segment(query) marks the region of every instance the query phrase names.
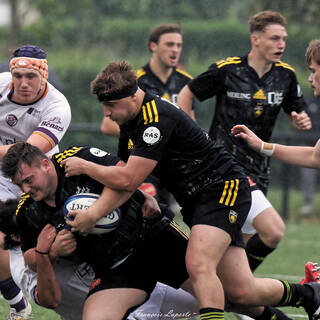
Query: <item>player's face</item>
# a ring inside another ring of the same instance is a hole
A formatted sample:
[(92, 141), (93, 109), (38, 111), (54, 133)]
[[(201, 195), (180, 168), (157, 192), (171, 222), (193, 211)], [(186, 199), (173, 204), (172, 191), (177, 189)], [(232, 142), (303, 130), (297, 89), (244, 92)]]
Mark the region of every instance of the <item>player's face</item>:
[(13, 101), (24, 104), (32, 103), (38, 99), (41, 85), (41, 78), (40, 73), (35, 70), (24, 68), (17, 68), (12, 71), (12, 79), (14, 86)]
[(312, 61), (310, 65), (309, 66), (310, 71), (311, 71), (310, 75), (308, 79), (314, 91), (314, 96), (320, 98), (320, 65), (317, 63), (312, 59)]
[(119, 125), (121, 125), (134, 118), (138, 112), (135, 101), (136, 101), (135, 95), (132, 95), (132, 96), (124, 98), (117, 100), (105, 102), (103, 103), (104, 111), (104, 116), (109, 118), (114, 121)]
[(266, 62), (270, 63), (274, 63), (279, 62), (284, 52), (286, 46), (287, 34), (285, 27), (278, 24), (271, 24), (266, 26), (264, 32), (258, 32), (255, 34), (256, 36), (254, 43), (260, 55)]
[(37, 164), (30, 166), (24, 163), (21, 164), (20, 169), (17, 174), (13, 182), (19, 186), (22, 191), (30, 195), (35, 201), (46, 200), (48, 199), (49, 195), (54, 193), (53, 184), (50, 179), (50, 175), (48, 173), (48, 168), (46, 163), (43, 163), (43, 161), (49, 161), (47, 160), (42, 160), (40, 165)]
[(182, 48), (182, 35), (178, 33), (166, 33), (161, 35), (157, 43), (151, 43), (151, 49), (155, 56), (162, 65), (169, 68), (176, 66), (179, 60)]

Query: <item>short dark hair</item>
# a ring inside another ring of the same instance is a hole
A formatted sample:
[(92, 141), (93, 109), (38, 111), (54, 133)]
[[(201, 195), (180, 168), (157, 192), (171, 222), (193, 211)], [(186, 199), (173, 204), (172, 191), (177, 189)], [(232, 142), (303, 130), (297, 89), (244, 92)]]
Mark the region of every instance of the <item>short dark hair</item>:
[(129, 88), (135, 85), (137, 81), (136, 71), (134, 71), (131, 65), (126, 61), (118, 61), (114, 62), (110, 62), (102, 71), (97, 74), (96, 78), (90, 83), (91, 93), (97, 95), (99, 100), (99, 96), (108, 95), (112, 95), (116, 93), (121, 93), (124, 89)]
[(286, 26), (287, 22), (285, 18), (279, 12), (267, 10), (268, 11), (263, 11), (258, 13), (250, 18), (249, 21), (249, 25), (250, 33), (252, 33), (256, 31), (264, 31), (267, 25), (272, 24), (278, 24), (284, 27)]
[(150, 51), (150, 43), (153, 42), (158, 43), (160, 36), (167, 33), (178, 33), (182, 35), (182, 29), (180, 24), (163, 24), (153, 29), (150, 34), (148, 42), (148, 47)]
[(2, 161), (1, 169), (5, 177), (12, 179), (14, 179), (20, 169), (21, 164), (24, 163), (31, 167), (34, 164), (40, 164), (41, 159), (49, 158), (38, 148), (26, 142), (18, 142), (11, 146), (3, 158)]
[(18, 236), (16, 237), (20, 237), (19, 230), (16, 221), (16, 212), (19, 201), (18, 199), (9, 199), (4, 202), (0, 200), (0, 231), (4, 233), (5, 234), (4, 243), (4, 249), (11, 249), (19, 245), (20, 243), (12, 239), (11, 236), (12, 234)]
[(311, 40), (307, 48), (306, 53), (306, 61), (309, 66), (312, 62), (312, 60), (318, 64), (319, 66), (320, 64), (320, 39), (313, 39), (315, 40)]

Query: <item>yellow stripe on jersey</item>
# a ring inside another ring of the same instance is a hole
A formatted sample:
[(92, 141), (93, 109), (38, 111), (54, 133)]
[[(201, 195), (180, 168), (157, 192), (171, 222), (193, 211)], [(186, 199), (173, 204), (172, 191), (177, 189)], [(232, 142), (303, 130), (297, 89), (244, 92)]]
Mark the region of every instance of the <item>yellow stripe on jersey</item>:
[(145, 73), (144, 69), (141, 68), (137, 70), (136, 75), (138, 79), (142, 76), (146, 74), (146, 71)]
[(18, 204), (16, 211), (16, 215), (18, 215), (20, 209), (23, 204), (23, 203), (31, 196), (25, 193), (22, 193), (21, 197)]
[(294, 72), (295, 72), (295, 69), (288, 64), (281, 61), (275, 64), (276, 68), (277, 67), (281, 66), (279, 67), (283, 67), (288, 69)]
[(73, 147), (73, 148), (65, 150), (61, 153), (55, 155), (55, 156), (57, 163), (60, 163), (60, 167), (62, 167), (61, 163), (60, 162), (66, 158), (70, 156), (72, 156), (79, 152), (82, 148), (83, 147)]
[(151, 109), (151, 108), (149, 101), (146, 105), (149, 118), (149, 121), (150, 123), (153, 122), (153, 115)]
[(145, 125), (149, 123), (155, 122), (159, 122), (159, 116), (155, 100), (150, 101), (152, 102), (147, 102), (145, 106), (144, 104), (142, 107), (142, 110), (144, 122)]
[(189, 74), (183, 70), (179, 68), (176, 68), (176, 71), (181, 74), (191, 79), (193, 79), (193, 77)]
[(155, 122), (158, 122), (159, 121), (157, 108), (156, 107), (155, 100), (152, 100), (151, 103), (153, 109)]
[(49, 138), (50, 137), (45, 134), (39, 131), (34, 131), (33, 133), (37, 134), (41, 136), (47, 140), (50, 144), (52, 147), (52, 148), (55, 147), (55, 144), (53, 140)]
[(169, 225), (174, 229), (183, 237), (187, 240), (189, 239), (189, 234), (185, 231), (184, 231), (180, 225), (173, 220), (174, 221), (171, 221)]
[(243, 61), (239, 58), (241, 57), (229, 57), (224, 60), (219, 60), (221, 61), (216, 62), (217, 67), (220, 68), (226, 65), (233, 64), (238, 64), (242, 62)]
[[(239, 184), (239, 180), (237, 178), (236, 180), (226, 181), (225, 182), (224, 190), (223, 191), (221, 197), (219, 201), (220, 204), (223, 204), (227, 206), (233, 206), (235, 202), (237, 197)], [(231, 203), (230, 201), (231, 199)]]
[(236, 181), (236, 185), (233, 196), (230, 206), (233, 206), (237, 197), (239, 185), (239, 181), (238, 179), (234, 180)]

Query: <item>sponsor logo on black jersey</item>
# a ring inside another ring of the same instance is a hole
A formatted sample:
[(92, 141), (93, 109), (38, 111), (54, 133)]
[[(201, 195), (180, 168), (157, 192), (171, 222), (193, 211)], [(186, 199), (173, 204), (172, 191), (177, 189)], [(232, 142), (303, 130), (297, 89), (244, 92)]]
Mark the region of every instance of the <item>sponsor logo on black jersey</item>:
[(7, 124), (12, 127), (16, 125), (18, 121), (18, 118), (13, 114), (9, 114), (8, 116), (7, 114), (6, 120)]

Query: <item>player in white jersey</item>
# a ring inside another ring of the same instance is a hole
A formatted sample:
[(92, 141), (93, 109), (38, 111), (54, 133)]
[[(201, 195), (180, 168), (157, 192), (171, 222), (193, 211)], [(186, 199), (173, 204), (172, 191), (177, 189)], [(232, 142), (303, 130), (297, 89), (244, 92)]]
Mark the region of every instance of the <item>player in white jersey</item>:
[[(71, 121), (71, 112), (69, 104), (66, 98), (60, 92), (47, 82), (48, 74), (48, 67), (45, 52), (36, 46), (30, 45), (20, 47), (14, 51), (12, 59), (10, 61), (10, 72), (0, 73), (0, 162), (8, 149), (12, 144), (18, 141), (26, 141), (38, 147), (45, 153), (57, 152), (57, 145), (65, 133)], [(19, 289), (11, 278), (9, 267), (9, 253), (0, 248), (0, 291), (11, 307), (10, 312), (9, 319), (28, 319), (31, 312), (31, 308)], [(9, 198), (17, 198), (21, 193), (20, 189), (13, 185), (9, 180), (5, 179), (0, 171), (0, 200), (4, 201)], [(3, 240), (3, 234), (0, 238), (1, 243)]]

